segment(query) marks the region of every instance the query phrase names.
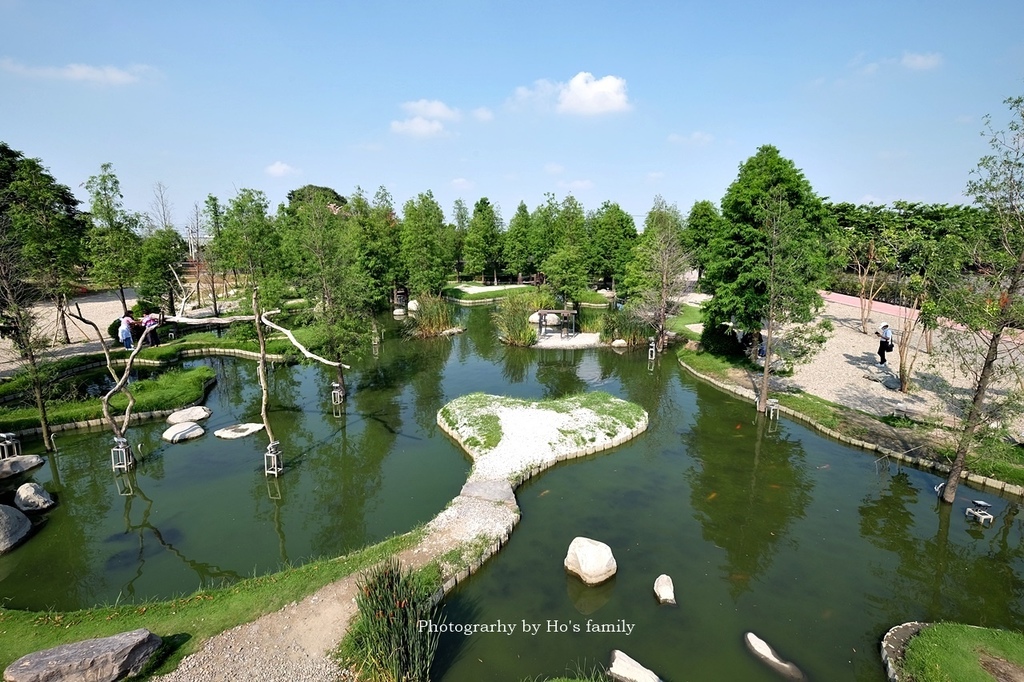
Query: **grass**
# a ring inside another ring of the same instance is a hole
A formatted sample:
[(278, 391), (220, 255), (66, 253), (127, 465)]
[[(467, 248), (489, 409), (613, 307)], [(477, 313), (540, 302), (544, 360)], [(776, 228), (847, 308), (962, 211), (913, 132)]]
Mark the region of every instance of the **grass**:
[(671, 331), (692, 340), (699, 340), (700, 333), (687, 328), (687, 325), (695, 324), (701, 322), (701, 309), (698, 307), (684, 304), (680, 306), (679, 314), (669, 317), (666, 321), (666, 328)]
[(163, 638), (165, 645), (154, 673), (166, 673), (173, 669), (183, 657), (195, 651), (203, 641), (223, 631), (255, 619), (311, 594), (323, 586), (369, 567), (415, 544), (422, 537), (422, 528), (335, 559), (321, 559), (269, 575), (250, 578), (219, 589), (202, 590), (188, 596), (170, 600), (111, 606), (71, 612), (35, 612), (0, 609), (0, 668), (4, 668), (23, 655), (67, 643), (111, 635), (140, 628), (146, 628)]
[[(215, 372), (211, 367), (199, 366), (188, 370), (172, 369), (154, 378), (133, 382), (129, 387), (136, 399), (134, 413), (179, 408), (198, 401), (204, 397), (204, 383), (215, 377)], [(85, 401), (65, 402), (51, 401), (47, 406), (48, 421), (52, 425), (102, 418), (102, 404), (99, 397)], [(37, 427), (39, 423), (39, 411), (33, 407), (0, 407), (0, 431), (14, 431)], [(114, 414), (123, 413), (127, 405), (127, 398), (119, 393), (111, 398), (111, 409)]]
[(984, 670), (979, 662), (980, 655), (1003, 659), (1024, 668), (1024, 637), (1021, 633), (956, 624), (936, 624), (923, 630), (909, 641), (902, 666), (903, 672), (916, 682), (991, 682), (995, 677)]
[(530, 285), (513, 285), (509, 288), (496, 289), (479, 285), (480, 290), (476, 291), (468, 292), (453, 286), (444, 288), (440, 296), (459, 301), (477, 301), (503, 298), (511, 292), (535, 288)]

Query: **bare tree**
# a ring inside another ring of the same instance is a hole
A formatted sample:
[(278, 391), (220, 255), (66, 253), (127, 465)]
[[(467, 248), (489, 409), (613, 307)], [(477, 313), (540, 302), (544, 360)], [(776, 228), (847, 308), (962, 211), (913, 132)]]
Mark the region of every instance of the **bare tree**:
[(636, 247), (634, 259), (630, 267), (634, 281), (642, 282), (638, 299), (630, 308), (634, 315), (654, 329), (656, 348), (659, 352), (665, 349), (667, 336), (666, 320), (678, 311), (681, 299), (688, 289), (685, 273), (692, 267), (692, 256), (685, 251), (675, 230), (658, 228), (646, 232)]
[(173, 205), (169, 197), (168, 188), (161, 182), (157, 182), (153, 188), (153, 198), (150, 204), (149, 222), (156, 228), (173, 228)]

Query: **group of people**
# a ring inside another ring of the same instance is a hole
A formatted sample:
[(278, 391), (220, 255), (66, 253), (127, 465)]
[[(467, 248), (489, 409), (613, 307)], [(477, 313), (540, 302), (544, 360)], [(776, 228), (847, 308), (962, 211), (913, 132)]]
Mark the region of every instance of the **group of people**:
[(137, 322), (130, 313), (126, 313), (120, 320), (118, 331), (118, 338), (123, 344), (126, 350), (132, 350), (136, 338), (141, 336), (146, 346), (155, 346), (159, 344), (159, 339), (156, 327), (161, 323), (158, 313), (147, 313)]

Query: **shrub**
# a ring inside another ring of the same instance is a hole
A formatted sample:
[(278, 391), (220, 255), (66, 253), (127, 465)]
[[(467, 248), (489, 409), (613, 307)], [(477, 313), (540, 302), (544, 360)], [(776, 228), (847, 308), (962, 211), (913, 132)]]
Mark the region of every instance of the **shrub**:
[(357, 596), (358, 616), (341, 648), (341, 657), (345, 663), (354, 666), (369, 679), (390, 682), (419, 682), (427, 680), (439, 639), (438, 630), (419, 626), (424, 622), (436, 625), (441, 622), (439, 606), (433, 600), (434, 586), (431, 581), (402, 570), (397, 558), (391, 557), (365, 573), (357, 582)]
[(492, 319), (500, 337), (505, 343), (516, 346), (530, 346), (537, 342), (537, 331), (529, 322), (529, 316), (539, 309), (532, 304), (536, 297), (531, 294), (514, 293), (506, 296), (498, 305), (497, 309), (492, 315)]
[(600, 339), (606, 343), (616, 339), (624, 339), (629, 346), (645, 345), (652, 330), (641, 320), (630, 314), (628, 310), (609, 310), (602, 317), (600, 332)]
[(410, 312), (410, 316), (405, 322), (405, 330), (410, 335), (423, 338), (437, 336), (454, 325), (454, 318), (451, 306), (440, 297), (428, 294), (417, 297), (420, 307), (415, 313)]
[(700, 338), (700, 343), (703, 350), (708, 353), (727, 357), (740, 356), (744, 354), (742, 346), (732, 329), (724, 325), (705, 325)]
[(249, 321), (234, 321), (229, 324), (225, 337), (234, 341), (257, 341), (257, 335), (254, 324)]

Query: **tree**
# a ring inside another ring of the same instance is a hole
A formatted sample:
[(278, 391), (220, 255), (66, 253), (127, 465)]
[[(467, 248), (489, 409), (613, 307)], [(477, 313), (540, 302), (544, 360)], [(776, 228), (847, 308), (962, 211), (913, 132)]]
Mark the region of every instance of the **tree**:
[(141, 300), (159, 302), (161, 308), (171, 314), (175, 314), (174, 290), (179, 281), (176, 270), (187, 257), (187, 245), (181, 235), (172, 227), (161, 227), (154, 230), (142, 240), (139, 253), (139, 270), (137, 278), (137, 294)]
[(523, 274), (533, 274), (535, 266), (531, 259), (529, 248), (529, 237), (531, 229), (531, 218), (525, 202), (520, 201), (515, 214), (510, 221), (504, 240), (502, 257), (510, 272), (518, 274), (518, 280), (521, 284)]
[(266, 305), (273, 305), (277, 291), (267, 289), (271, 282), (280, 283), (283, 265), (280, 249), (280, 240), (273, 217), (268, 214), (269, 203), (264, 193), (257, 190), (243, 188), (230, 200), (224, 214), (223, 225), (215, 239), (214, 247), (219, 259), (223, 258), (226, 265), (247, 275), (246, 286), (262, 286), (260, 300)]
[(143, 221), (141, 216), (127, 212), (123, 207), (119, 181), (110, 163), (103, 163), (100, 174), (89, 177), (85, 185), (90, 195), (91, 225), (87, 239), (93, 279), (103, 285), (116, 287), (125, 315), (128, 311), (124, 288), (134, 283), (138, 272), (137, 255), (140, 243), (137, 231), (141, 228)]
[(365, 277), (369, 298), (374, 309), (382, 309), (394, 300), (395, 290), (401, 274), (400, 247), (400, 224), (394, 210), (392, 197), (382, 185), (377, 191), (371, 205), (359, 187), (349, 199), (349, 218), (354, 221), (357, 230), (358, 264)]
[[(767, 321), (769, 327), (784, 319), (795, 322), (808, 322), (822, 303), (817, 291), (827, 271), (830, 235), (834, 230), (834, 222), (802, 173), (773, 146), (765, 145), (752, 157), (742, 164), (737, 178), (727, 190), (722, 202), (723, 229), (712, 237), (702, 288), (714, 297), (703, 307), (705, 334), (709, 334), (725, 323), (752, 333), (759, 332)], [(784, 298), (773, 305), (773, 290), (785, 290)], [(802, 263), (803, 267), (783, 267), (782, 263)], [(784, 254), (775, 252), (780, 248), (786, 249)], [(752, 344), (754, 354), (759, 344)], [(765, 409), (763, 400), (759, 407)]]
[(628, 214), (616, 203), (605, 201), (599, 209), (590, 216), (590, 239), (593, 246), (592, 255), (592, 273), (595, 277), (611, 284), (612, 291), (616, 289), (616, 282), (621, 280), (632, 257), (633, 247), (637, 239), (637, 231), (632, 216)]
[(401, 230), (401, 257), (407, 274), (407, 282), (411, 295), (428, 294), (439, 294), (446, 284), (452, 256), (447, 247), (451, 240), (447, 239), (443, 211), (429, 190), (406, 202), (403, 211)]
[(631, 299), (627, 307), (631, 314), (643, 321), (654, 330), (656, 348), (659, 352), (665, 349), (667, 337), (666, 321), (678, 309), (679, 301), (687, 286), (685, 275), (692, 263), (690, 254), (684, 250), (680, 237), (683, 221), (676, 206), (667, 204), (661, 196), (657, 196), (645, 219), (644, 231), (637, 241), (624, 281), (625, 287), (630, 293)]
[(694, 264), (697, 269), (697, 279), (699, 283), (707, 266), (710, 255), (709, 245), (714, 236), (723, 231), (723, 219), (716, 205), (712, 201), (702, 200), (694, 203), (686, 219), (682, 237), (684, 249), (692, 255)]
[(885, 264), (895, 259), (890, 240), (886, 239), (886, 231), (891, 229), (891, 215), (883, 206), (856, 206), (847, 202), (830, 206), (830, 210), (837, 223), (838, 230), (849, 267), (853, 269), (857, 279), (862, 333), (868, 334), (868, 323), (875, 297), (882, 291), (889, 279), (884, 274)]
[(314, 309), (321, 307), (330, 307), (334, 304), (336, 266), (354, 254), (344, 253), (341, 237), (344, 227), (343, 207), (348, 203), (345, 199), (329, 188), (319, 188), (308, 185), (288, 194), (289, 202), (279, 222), (284, 256), (303, 296), (313, 304)]
[(464, 246), (465, 270), (471, 274), (481, 274), (485, 276), (487, 272), (493, 273), (493, 280), (496, 285), (502, 249), (502, 228), (500, 214), (487, 198), (482, 198), (475, 203)]
[(470, 220), (470, 213), (463, 200), (460, 198), (455, 200), (453, 207), (453, 241), (455, 263), (455, 268), (457, 275), (461, 273), (463, 269), (463, 255), (465, 240)]
[(976, 242), (979, 248), (972, 253), (977, 276), (961, 279), (959, 286), (950, 287), (941, 302), (941, 312), (966, 327), (972, 336), (974, 343), (955, 346), (963, 369), (973, 377), (971, 398), (967, 405), (953, 461), (942, 495), (944, 503), (954, 502), (959, 480), (966, 468), (966, 461), (979, 427), (1000, 413), (1000, 401), (992, 399), (993, 390), (1007, 374), (1016, 373), (1017, 365), (1010, 358), (1020, 350), (1019, 337), (1011, 327), (1024, 319), (1024, 97), (1013, 97), (1005, 101), (1012, 114), (1006, 130), (994, 130), (990, 117), (986, 117), (984, 134), (992, 152), (983, 157), (967, 186), (967, 193), (974, 198), (976, 205), (988, 211), (993, 221), (989, 238)]

